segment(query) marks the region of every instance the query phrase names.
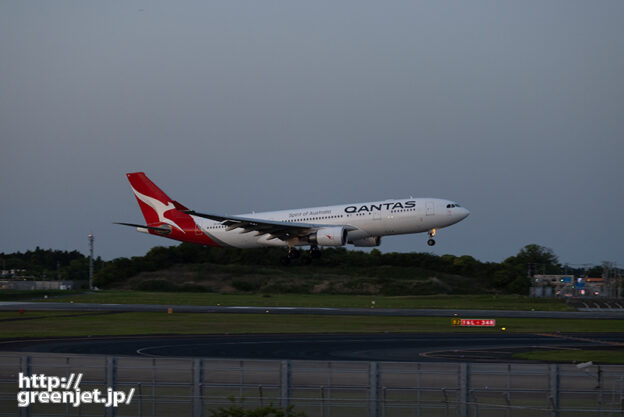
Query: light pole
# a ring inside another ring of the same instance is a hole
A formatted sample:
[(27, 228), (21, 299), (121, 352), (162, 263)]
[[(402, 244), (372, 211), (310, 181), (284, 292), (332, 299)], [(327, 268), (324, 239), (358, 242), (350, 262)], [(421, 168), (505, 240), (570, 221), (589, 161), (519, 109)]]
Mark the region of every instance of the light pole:
[(92, 290), (93, 288), (93, 265), (94, 243), (94, 237), (93, 233), (88, 235), (89, 243), (89, 248), (90, 252), (89, 257), (89, 289)]

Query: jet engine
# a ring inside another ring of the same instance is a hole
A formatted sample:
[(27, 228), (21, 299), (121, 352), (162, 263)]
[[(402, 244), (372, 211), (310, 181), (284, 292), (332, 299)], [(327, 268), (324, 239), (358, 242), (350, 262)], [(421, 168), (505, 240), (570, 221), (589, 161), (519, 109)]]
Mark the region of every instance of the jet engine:
[(373, 236), (369, 237), (353, 240), (348, 243), (351, 243), (357, 247), (375, 247), (380, 245), (381, 243), (381, 236)]
[(334, 227), (328, 227), (322, 228), (318, 230), (314, 233), (308, 236), (309, 242), (313, 244), (317, 244), (319, 246), (345, 246), (347, 239), (347, 230), (342, 226), (338, 226)]

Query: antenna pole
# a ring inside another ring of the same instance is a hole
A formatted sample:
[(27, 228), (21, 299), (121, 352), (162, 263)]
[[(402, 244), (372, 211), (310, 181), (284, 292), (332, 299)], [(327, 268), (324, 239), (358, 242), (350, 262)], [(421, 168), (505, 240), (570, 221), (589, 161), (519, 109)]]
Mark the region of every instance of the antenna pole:
[(88, 235), (89, 243), (89, 289), (92, 290), (93, 288), (93, 266), (94, 244), (94, 237), (93, 233)]

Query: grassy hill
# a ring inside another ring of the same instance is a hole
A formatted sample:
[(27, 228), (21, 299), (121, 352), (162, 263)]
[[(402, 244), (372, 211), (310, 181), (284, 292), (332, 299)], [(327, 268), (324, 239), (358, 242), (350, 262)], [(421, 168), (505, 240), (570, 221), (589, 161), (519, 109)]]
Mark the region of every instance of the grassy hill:
[(411, 294), (415, 295), (446, 294), (465, 294), (488, 291), (472, 278), (454, 274), (433, 271), (416, 267), (379, 266), (375, 267), (344, 267), (298, 266), (287, 267), (267, 266), (223, 265), (207, 264), (178, 264), (165, 269), (139, 273), (123, 281), (114, 284), (111, 288), (157, 291), (203, 291), (223, 293), (248, 292), (273, 294), (278, 293), (303, 293), (320, 294), (397, 295)]

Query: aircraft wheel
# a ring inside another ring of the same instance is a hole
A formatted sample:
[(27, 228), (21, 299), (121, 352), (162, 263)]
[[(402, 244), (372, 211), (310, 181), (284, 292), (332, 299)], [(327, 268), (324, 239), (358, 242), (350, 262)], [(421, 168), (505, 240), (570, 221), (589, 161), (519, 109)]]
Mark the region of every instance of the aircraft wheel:
[(298, 249), (294, 248), (290, 248), (288, 252), (288, 258), (293, 259), (295, 259), (299, 257), (300, 256), (300, 252)]
[(314, 247), (310, 249), (310, 254), (311, 258), (317, 259), (321, 257), (321, 253), (320, 249), (317, 248), (319, 247)]
[(285, 256), (281, 257), (280, 261), (283, 266), (288, 266), (290, 263), (290, 258), (288, 256)]
[(430, 246), (434, 246), (436, 242), (435, 241), (434, 239), (429, 239), (427, 242), (428, 245)]

